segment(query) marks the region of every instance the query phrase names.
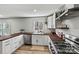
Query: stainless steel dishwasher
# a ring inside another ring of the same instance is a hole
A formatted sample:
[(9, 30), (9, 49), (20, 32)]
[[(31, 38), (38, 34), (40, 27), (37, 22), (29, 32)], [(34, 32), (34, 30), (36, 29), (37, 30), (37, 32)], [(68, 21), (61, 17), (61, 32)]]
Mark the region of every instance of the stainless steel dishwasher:
[(32, 35), (23, 35), (24, 39), (24, 44), (26, 44), (24, 45), (29, 44), (29, 45), (33, 43), (31, 42), (32, 40), (31, 39)]

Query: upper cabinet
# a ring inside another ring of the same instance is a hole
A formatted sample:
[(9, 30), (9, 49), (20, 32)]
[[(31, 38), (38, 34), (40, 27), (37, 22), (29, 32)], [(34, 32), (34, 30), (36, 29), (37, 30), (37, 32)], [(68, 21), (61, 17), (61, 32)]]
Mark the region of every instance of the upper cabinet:
[(49, 16), (47, 21), (48, 23), (48, 28), (55, 28), (55, 13), (51, 16)]

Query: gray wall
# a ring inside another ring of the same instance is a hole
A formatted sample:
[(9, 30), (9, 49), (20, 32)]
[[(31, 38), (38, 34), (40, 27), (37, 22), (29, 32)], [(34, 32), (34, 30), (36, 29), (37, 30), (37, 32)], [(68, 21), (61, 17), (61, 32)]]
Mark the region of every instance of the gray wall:
[(58, 31), (66, 33), (71, 34), (75, 36), (78, 36), (79, 38), (79, 17), (76, 17), (76, 18), (64, 20), (63, 23), (67, 24), (69, 28), (70, 29), (57, 29), (56, 32), (58, 32)]
[(28, 19), (24, 20), (25, 24), (24, 26), (27, 32), (33, 32), (34, 30), (34, 22), (37, 21), (45, 23), (44, 24), (43, 32), (44, 31), (45, 32), (49, 32), (48, 27), (47, 29), (47, 24), (45, 24), (46, 18), (44, 17), (40, 18), (42, 17), (38, 18), (26, 18)]
[[(42, 17), (38, 18), (28, 18), (18, 19), (20, 18), (16, 19), (0, 19), (0, 22), (8, 22), (6, 23), (10, 24), (11, 28), (11, 33), (14, 33), (19, 32), (20, 29), (25, 29), (26, 32), (33, 32), (34, 30), (33, 29), (35, 20), (36, 21), (41, 21), (45, 23), (46, 18), (44, 17), (40, 18)], [(46, 32), (50, 32), (47, 27), (47, 24), (44, 24), (44, 27), (43, 31)]]

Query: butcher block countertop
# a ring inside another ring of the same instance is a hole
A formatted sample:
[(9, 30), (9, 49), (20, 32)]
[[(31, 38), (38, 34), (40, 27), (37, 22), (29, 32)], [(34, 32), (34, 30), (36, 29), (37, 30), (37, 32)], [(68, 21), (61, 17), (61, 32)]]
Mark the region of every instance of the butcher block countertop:
[(14, 37), (18, 36), (22, 34), (29, 35), (33, 35), (30, 33), (24, 32), (26, 33), (16, 33), (9, 35), (2, 36), (0, 37), (0, 41), (6, 40)]
[(31, 34), (34, 35), (49, 35), (51, 33), (45, 33), (43, 34)]
[(64, 41), (64, 39), (63, 39), (58, 36), (56, 35), (58, 34), (54, 34), (50, 33), (49, 36), (52, 41)]
[(0, 37), (0, 41), (6, 40), (14, 37), (18, 36), (22, 34), (29, 35), (50, 35), (48, 33), (42, 34), (34, 34), (30, 32), (25, 32), (23, 33), (19, 32), (21, 33), (16, 33), (9, 35), (2, 36)]
[(63, 39), (59, 37), (55, 34), (50, 33), (40, 34), (34, 34), (26, 32), (23, 33), (19, 32), (21, 33), (16, 33), (9, 35), (2, 36), (0, 37), (0, 41), (6, 40), (20, 35), (22, 34), (29, 35), (50, 35), (48, 36), (52, 39), (50, 40), (57, 41), (62, 41)]

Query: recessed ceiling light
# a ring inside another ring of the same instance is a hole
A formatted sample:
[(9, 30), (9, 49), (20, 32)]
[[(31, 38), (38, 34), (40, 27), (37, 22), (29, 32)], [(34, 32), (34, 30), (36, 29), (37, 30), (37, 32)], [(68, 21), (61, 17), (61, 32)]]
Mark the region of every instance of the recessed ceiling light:
[(37, 9), (34, 9), (33, 12), (37, 12)]

